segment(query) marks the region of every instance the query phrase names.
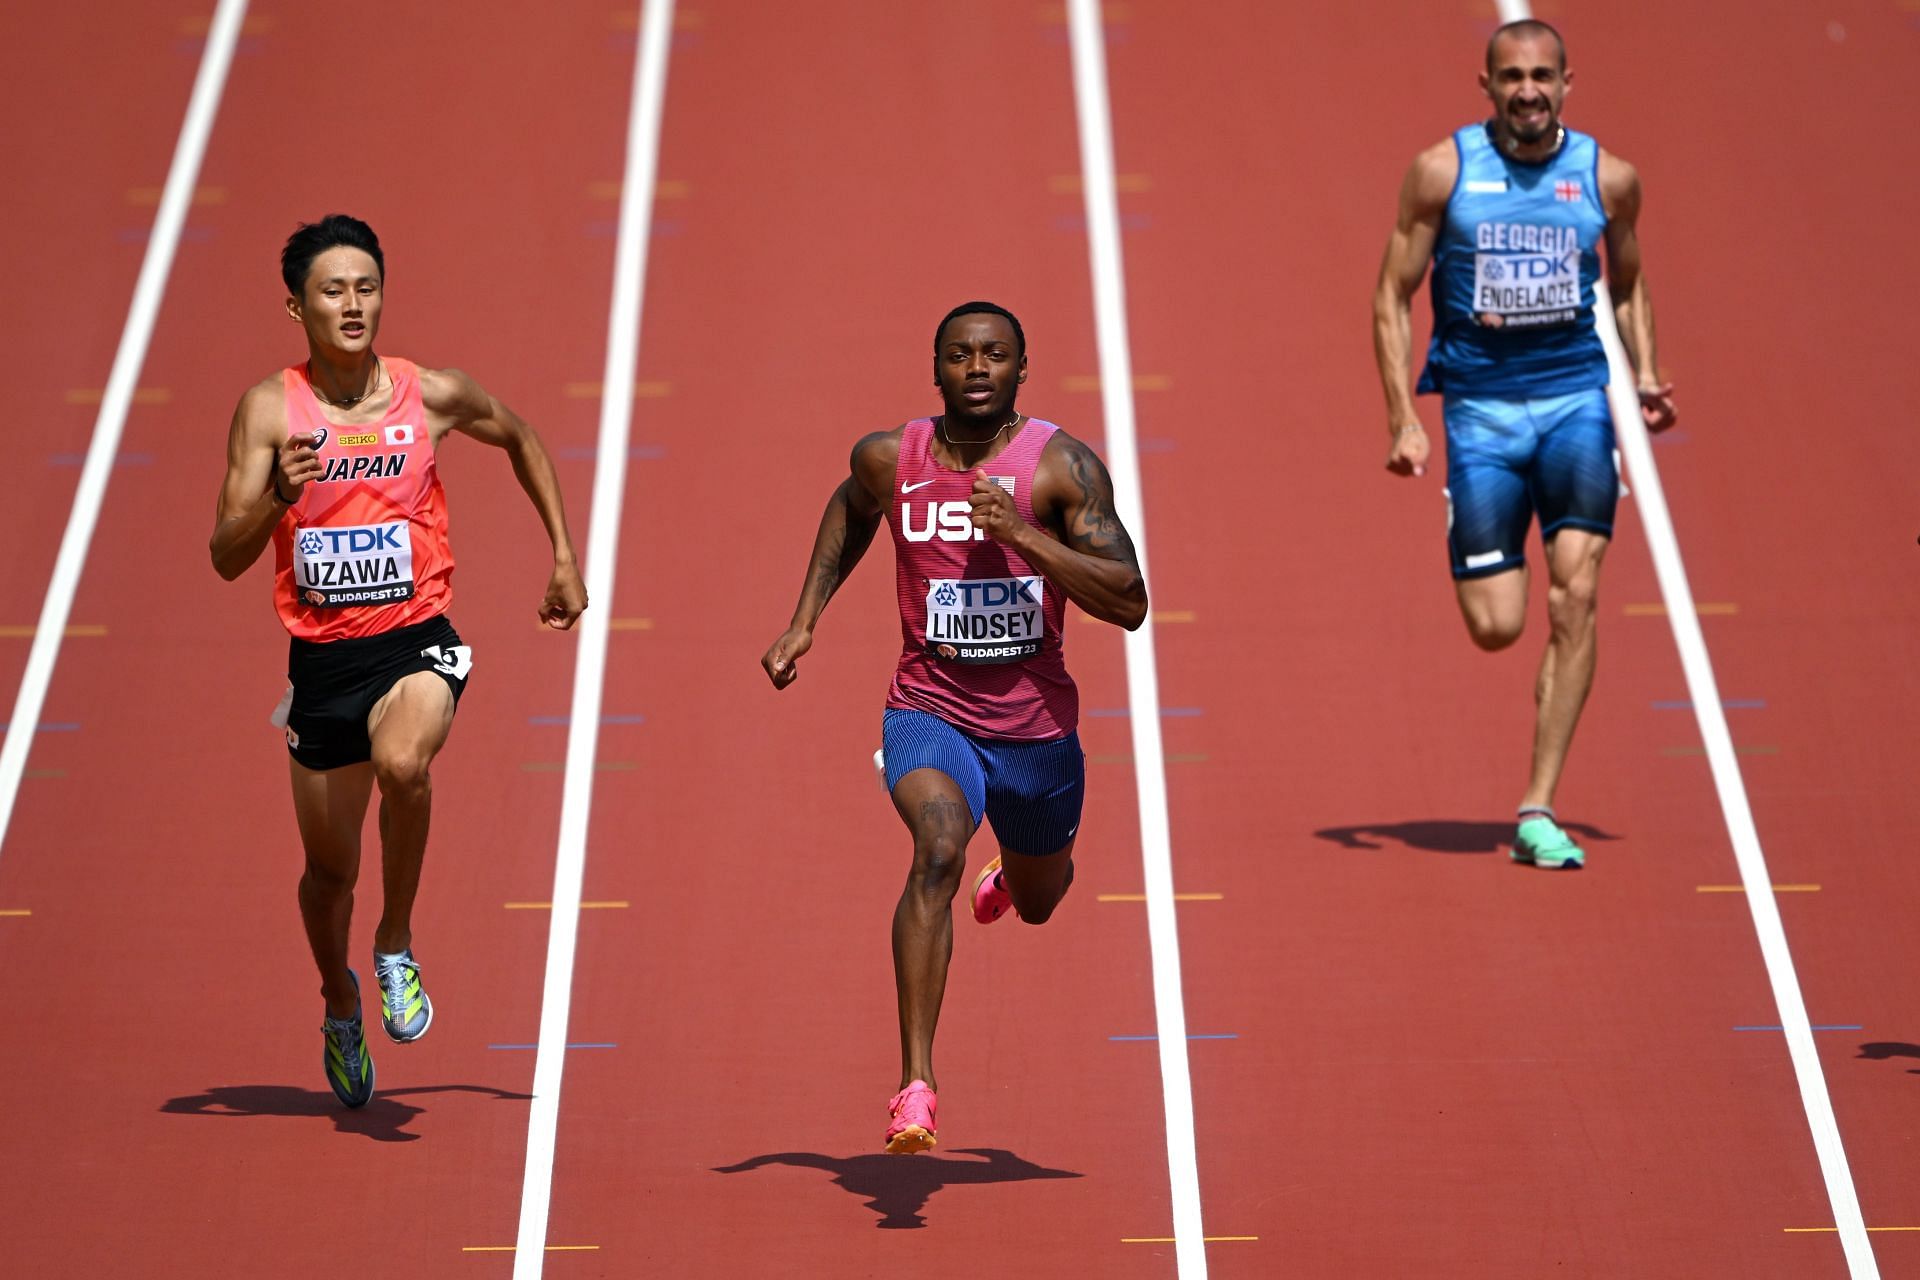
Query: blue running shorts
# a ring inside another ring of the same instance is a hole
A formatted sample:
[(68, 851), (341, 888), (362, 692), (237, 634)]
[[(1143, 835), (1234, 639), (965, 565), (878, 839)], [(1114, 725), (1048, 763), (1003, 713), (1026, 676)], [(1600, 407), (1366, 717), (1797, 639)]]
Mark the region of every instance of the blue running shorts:
[(1443, 407), (1448, 452), (1449, 549), (1454, 579), (1483, 577), (1523, 566), (1526, 534), (1533, 515), (1538, 514), (1543, 539), (1551, 539), (1560, 528), (1584, 529), (1610, 537), (1620, 488), (1614, 429), (1604, 389), (1525, 400), (1447, 395)]
[(1085, 787), (1085, 757), (1075, 732), (1053, 740), (1025, 741), (981, 738), (967, 734), (937, 716), (915, 710), (887, 708), (883, 720), (883, 757), (886, 787), (890, 792), (906, 774), (921, 768), (934, 768), (951, 778), (965, 795), (976, 828), (985, 813), (1000, 844), (1015, 853), (1037, 856), (1055, 853), (1071, 841), (1080, 823)]

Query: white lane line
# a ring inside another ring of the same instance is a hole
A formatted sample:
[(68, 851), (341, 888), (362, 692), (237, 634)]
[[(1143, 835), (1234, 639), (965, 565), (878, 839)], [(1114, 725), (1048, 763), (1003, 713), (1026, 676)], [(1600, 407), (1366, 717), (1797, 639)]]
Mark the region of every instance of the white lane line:
[(538, 1280), (544, 1263), (563, 1067), (610, 619), (614, 602), (615, 564), (625, 485), (646, 266), (673, 14), (673, 0), (646, 0), (640, 5), (639, 42), (632, 90), (589, 532), (584, 564), (590, 607), (581, 620), (563, 789), (548, 946), (513, 1280)]
[[(1153, 625), (1151, 621), (1124, 637), (1159, 1053), (1163, 1090), (1177, 1274), (1184, 1280), (1202, 1280), (1207, 1275), (1175, 908)], [(1118, 510), (1134, 538), (1140, 567), (1150, 584), (1147, 531), (1139, 469), (1102, 16), (1099, 0), (1070, 0), (1068, 16), (1094, 297), (1098, 355), (1109, 466)]]
[(221, 0), (213, 17), (124, 328), (111, 368), (7, 732), (0, 750), (0, 844), (3, 848), (25, 766), (118, 449), (218, 107), (246, 9), (246, 0)]
[(1604, 279), (1596, 284), (1596, 322), (1610, 365), (1609, 397), (1616, 429), (1634, 491), (1748, 903), (1849, 1270), (1854, 1280), (1875, 1280), (1879, 1275), (1815, 1046), (1813, 1034), (1749, 802), (1647, 432), (1640, 416), (1632, 372), (1617, 330)]

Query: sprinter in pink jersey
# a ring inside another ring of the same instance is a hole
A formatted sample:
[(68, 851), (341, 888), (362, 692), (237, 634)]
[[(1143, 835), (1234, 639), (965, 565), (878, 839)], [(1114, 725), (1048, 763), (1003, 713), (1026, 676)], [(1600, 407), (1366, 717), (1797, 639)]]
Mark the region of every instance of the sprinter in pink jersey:
[(1000, 847), (973, 882), (973, 917), (985, 925), (1011, 910), (1029, 924), (1045, 923), (1071, 883), (1084, 786), (1084, 757), (1076, 734), (1078, 698), (1061, 656), (1066, 599), (1096, 618), (1136, 629), (1147, 616), (1147, 593), (1130, 537), (1115, 513), (1109, 476), (1093, 450), (1053, 425), (1018, 413), (1014, 401), (1028, 370), (1024, 334), (1013, 314), (989, 302), (955, 307), (936, 328), (934, 370), (945, 413), (860, 439), (820, 523), (805, 583), (791, 623), (761, 660), (776, 690), (791, 685), (829, 599), (858, 562), (884, 519), (893, 535), (903, 647), (883, 713), (882, 769), (896, 809), (913, 836), (913, 862), (891, 924), (903, 1064), (884, 1140), (888, 1153), (914, 1153), (935, 1146), (937, 1129), (932, 1045), (952, 948), (952, 902), (962, 881), (967, 846), (985, 815)]
[(373, 351), (384, 299), (384, 257), (371, 227), (338, 213), (296, 230), (281, 255), (287, 312), (305, 331), (309, 357), (246, 391), (233, 418), (210, 552), (217, 572), (232, 581), (274, 546), (274, 605), (291, 638), (286, 693), (272, 720), (286, 733), (296, 820), (306, 855), (298, 901), (326, 1001), (322, 1064), (336, 1096), (348, 1107), (364, 1106), (374, 1091), (374, 1068), (364, 1041), (357, 975), (347, 966), (350, 918), (360, 859), (360, 831), (374, 784), (379, 785), (384, 897), (373, 959), (387, 1035), (401, 1044), (423, 1036), (434, 1017), (411, 947), (410, 917), (424, 855), (431, 809), (430, 765), (445, 742), (474, 660), (447, 619), (453, 563), (435, 451), (451, 430), (506, 450), (551, 539), (555, 564), (538, 612), (546, 626), (568, 630), (587, 604), (552, 463), (534, 430), (462, 372), (429, 370)]

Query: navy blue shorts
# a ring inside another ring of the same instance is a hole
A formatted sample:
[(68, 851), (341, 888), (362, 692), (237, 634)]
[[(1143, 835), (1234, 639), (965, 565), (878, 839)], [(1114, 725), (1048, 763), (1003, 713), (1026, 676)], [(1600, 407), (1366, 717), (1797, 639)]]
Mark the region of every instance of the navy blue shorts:
[(1487, 576), (1525, 565), (1525, 536), (1537, 511), (1543, 538), (1550, 539), (1560, 528), (1575, 528), (1611, 536), (1620, 486), (1614, 429), (1605, 391), (1597, 389), (1530, 400), (1448, 396), (1443, 404), (1448, 456), (1449, 548), (1453, 576), (1458, 579)]
[(1080, 823), (1085, 787), (1085, 758), (1076, 732), (1057, 739), (1030, 742), (973, 737), (933, 714), (889, 707), (883, 717), (883, 759), (886, 785), (890, 793), (905, 775), (919, 768), (933, 768), (951, 778), (965, 795), (976, 828), (985, 813), (1000, 844), (1012, 852), (1035, 856), (1055, 853), (1070, 843)]

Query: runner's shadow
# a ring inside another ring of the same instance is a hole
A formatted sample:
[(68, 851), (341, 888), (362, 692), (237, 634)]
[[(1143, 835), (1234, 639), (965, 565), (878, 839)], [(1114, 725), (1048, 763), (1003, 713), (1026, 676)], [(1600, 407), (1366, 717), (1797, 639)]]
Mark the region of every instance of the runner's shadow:
[(171, 1098), (158, 1109), (169, 1114), (233, 1117), (271, 1116), (330, 1119), (338, 1132), (361, 1135), (382, 1142), (406, 1142), (418, 1140), (422, 1135), (406, 1131), (405, 1125), (426, 1109), (397, 1100), (399, 1095), (457, 1092), (479, 1093), (501, 1100), (530, 1100), (531, 1095), (472, 1085), (445, 1085), (378, 1091), (365, 1107), (350, 1110), (341, 1106), (330, 1090), (311, 1090), (289, 1085), (242, 1085), (215, 1087), (204, 1093)]
[[(1899, 1057), (1920, 1058), (1920, 1045), (1901, 1042), (1869, 1042), (1860, 1045), (1859, 1058), (1881, 1060)], [(1908, 1068), (1908, 1074), (1920, 1075), (1920, 1068)]]
[[(1516, 824), (1512, 819), (1489, 822), (1430, 819), (1396, 823), (1383, 823), (1321, 829), (1314, 833), (1317, 838), (1333, 842), (1344, 848), (1377, 850), (1386, 847), (1381, 841), (1392, 841), (1411, 849), (1448, 854), (1490, 854), (1504, 851), (1511, 844)], [(1561, 823), (1562, 827), (1584, 842), (1613, 841), (1622, 838), (1583, 823)]]
[(866, 1200), (867, 1206), (882, 1216), (876, 1226), (881, 1229), (917, 1229), (927, 1225), (921, 1213), (933, 1194), (947, 1185), (984, 1184), (1083, 1177), (1081, 1173), (1043, 1168), (1002, 1149), (957, 1149), (950, 1154), (982, 1157), (978, 1160), (961, 1161), (928, 1155), (910, 1156), (875, 1154), (841, 1157), (803, 1152), (785, 1152), (757, 1156), (734, 1165), (716, 1168), (714, 1172), (728, 1174), (744, 1172), (772, 1164), (818, 1169), (833, 1174), (833, 1183)]

